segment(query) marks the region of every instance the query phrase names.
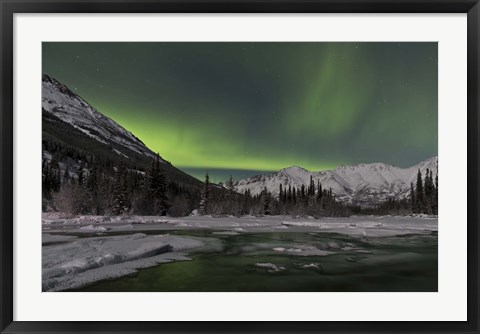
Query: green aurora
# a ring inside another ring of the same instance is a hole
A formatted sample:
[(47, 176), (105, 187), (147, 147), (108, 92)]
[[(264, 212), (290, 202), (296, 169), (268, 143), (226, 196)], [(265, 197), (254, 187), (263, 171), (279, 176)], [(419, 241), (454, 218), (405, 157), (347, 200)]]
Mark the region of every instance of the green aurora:
[(406, 167), (437, 154), (437, 43), (266, 43), (86, 43), (44, 42), (43, 47), (43, 72), (64, 83), (101, 112), (110, 117), (139, 137), (147, 146), (177, 167), (189, 170), (241, 170), (272, 171), (293, 165), (301, 166), (310, 170), (330, 169), (340, 164), (383, 162)]

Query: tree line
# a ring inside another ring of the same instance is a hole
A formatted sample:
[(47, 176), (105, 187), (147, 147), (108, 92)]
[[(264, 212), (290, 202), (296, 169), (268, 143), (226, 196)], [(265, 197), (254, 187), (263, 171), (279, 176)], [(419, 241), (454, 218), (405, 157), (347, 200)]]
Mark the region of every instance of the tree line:
[(320, 217), (323, 216), (346, 216), (352, 214), (352, 207), (339, 202), (336, 198), (331, 189), (323, 189), (320, 183), (315, 184), (312, 177), (308, 186), (303, 185), (299, 187), (294, 187), (290, 186), (286, 187), (280, 184), (278, 192), (278, 196), (274, 196), (265, 186), (258, 194), (252, 195), (249, 188), (242, 193), (235, 192), (235, 182), (231, 176), (225, 184), (226, 191), (220, 196), (211, 194), (212, 186), (207, 172), (205, 179), (199, 207), (199, 214), (206, 215), (225, 215), (225, 214), (238, 216), (247, 215), (292, 215)]
[(421, 171), (418, 169), (416, 181), (411, 183), (408, 195), (403, 198), (389, 198), (384, 202), (370, 208), (360, 208), (361, 213), (368, 214), (389, 214), (406, 215), (417, 214), (438, 215), (438, 173), (434, 179), (432, 170), (426, 168), (425, 175), (422, 175)]
[(320, 182), (314, 182), (311, 176), (309, 184), (296, 187), (279, 185), (278, 194), (272, 194), (265, 186), (259, 194), (252, 195), (248, 189), (238, 194), (235, 189), (235, 182), (232, 177), (222, 186), (211, 184), (208, 172), (201, 188), (182, 186), (167, 177), (162, 168), (159, 156), (152, 160), (150, 167), (144, 169), (126, 164), (123, 159), (116, 162), (98, 160), (91, 156), (75, 156), (78, 160), (74, 170), (69, 170), (68, 164), (59, 162), (62, 155), (52, 154), (51, 159), (44, 159), (42, 166), (43, 211), (57, 211), (72, 215), (84, 214), (107, 215), (116, 215), (127, 214), (185, 216), (190, 214), (209, 215), (286, 215), (319, 217), (326, 216), (348, 216), (354, 214), (438, 214), (438, 175), (434, 179), (431, 170), (427, 170), (424, 177), (419, 170), (416, 182), (411, 184), (409, 195), (401, 199), (389, 198), (385, 202), (369, 207), (363, 207), (340, 202), (330, 188), (325, 190)]
[(83, 214), (106, 215), (136, 214), (143, 215), (160, 215), (183, 216), (187, 215), (195, 209), (199, 200), (199, 191), (178, 184), (172, 180), (168, 180), (160, 166), (161, 162), (158, 156), (152, 161), (150, 168), (144, 170), (132, 168), (122, 160), (104, 165), (93, 160), (87, 165), (82, 159), (74, 170), (69, 170), (68, 166), (53, 155), (49, 161), (45, 159), (42, 164), (42, 185), (43, 201), (42, 205), (44, 211), (52, 210), (72, 215)]

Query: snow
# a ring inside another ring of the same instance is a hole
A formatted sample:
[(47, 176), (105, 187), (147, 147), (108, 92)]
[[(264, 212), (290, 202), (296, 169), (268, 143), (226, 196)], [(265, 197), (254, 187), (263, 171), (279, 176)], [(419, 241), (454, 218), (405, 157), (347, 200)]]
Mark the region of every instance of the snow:
[(256, 267), (260, 269), (264, 269), (268, 271), (269, 272), (279, 272), (285, 270), (285, 268), (271, 263), (256, 263), (255, 266)]
[(307, 264), (301, 265), (301, 268), (308, 269), (312, 268), (313, 269), (321, 269), (320, 265), (317, 263), (311, 263)]
[(56, 243), (70, 241), (78, 238), (76, 236), (62, 235), (54, 235), (47, 233), (43, 233), (42, 236), (42, 244), (52, 243)]
[(201, 240), (197, 239), (166, 235), (150, 236), (140, 233), (130, 235), (120, 236), (85, 238), (76, 240), (70, 243), (43, 247), (42, 256), (43, 269), (42, 273), (43, 291), (52, 291), (76, 288), (101, 279), (119, 277), (133, 272), (137, 269), (177, 260), (188, 260), (182, 252), (205, 245)]
[[(124, 147), (131, 151), (151, 157), (155, 156), (138, 138), (111, 119), (105, 116), (92, 107), (87, 102), (77, 95), (64, 85), (44, 74), (42, 82), (42, 109), (74, 127), (88, 136), (104, 144), (114, 143)], [(122, 152), (114, 149), (117, 154), (125, 156)]]
[(283, 221), (282, 224), (286, 226), (305, 227), (309, 227), (324, 232), (344, 234), (352, 236), (373, 237), (380, 237), (400, 235), (411, 234), (418, 234), (429, 233), (433, 231), (438, 231), (437, 221), (433, 220), (432, 222), (419, 220), (414, 218), (390, 218), (380, 222), (379, 218), (369, 219), (357, 217), (351, 218), (347, 221), (338, 219), (329, 219), (314, 221)]
[(114, 152), (121, 156), (125, 158), (127, 158), (129, 157), (116, 149), (113, 149)]
[(424, 177), (427, 168), (431, 170), (433, 175), (437, 175), (438, 165), (438, 157), (433, 157), (408, 168), (401, 168), (382, 163), (360, 164), (352, 166), (340, 166), (333, 170), (314, 172), (296, 166), (283, 169), (278, 172), (246, 178), (235, 183), (235, 191), (242, 193), (249, 189), (252, 195), (258, 195), (266, 187), (274, 196), (278, 197), (280, 183), (285, 190), (290, 186), (299, 188), (303, 185), (309, 186), (311, 176), (316, 186), (319, 181), (324, 189), (331, 189), (339, 200), (351, 203), (364, 203), (379, 202), (391, 197), (404, 197), (410, 193), (410, 183), (416, 181), (418, 169)]
[(330, 255), (335, 253), (333, 252), (319, 249), (313, 246), (307, 245), (294, 245), (296, 246), (292, 248), (276, 247), (272, 249), (275, 251), (280, 252), (291, 255), (304, 256), (325, 256)]
[(69, 219), (63, 218), (56, 218), (49, 214), (42, 221), (44, 228), (48, 228), (49, 233), (89, 232), (116, 233), (124, 231), (130, 232), (181, 230), (192, 230), (205, 229), (217, 232), (280, 232), (284, 233), (297, 232), (335, 233), (361, 237), (377, 237), (410, 234), (428, 234), (438, 230), (438, 218), (431, 216), (427, 217), (381, 216), (353, 216), (349, 218), (326, 218), (316, 219), (294, 218), (288, 216), (242, 217), (220, 217), (216, 218), (205, 216), (192, 216), (179, 218), (159, 216), (82, 216)]
[[(346, 218), (326, 218), (320, 219), (294, 218), (285, 216), (245, 217), (219, 217), (193, 216), (178, 218), (159, 216), (80, 216), (69, 219), (63, 218), (61, 214), (48, 213), (43, 215), (42, 234), (43, 291), (58, 291), (78, 288), (100, 280), (111, 279), (134, 273), (139, 269), (174, 261), (189, 260), (188, 254), (195, 252), (224, 252), (222, 237), (250, 233), (307, 233), (320, 237), (314, 244), (295, 242), (289, 238), (281, 239), (273, 243), (265, 242), (241, 244), (240, 252), (254, 256), (259, 254), (274, 255), (285, 255), (297, 257), (314, 257), (348, 253), (347, 262), (364, 260), (361, 256), (369, 253), (368, 249), (345, 241), (329, 239), (329, 233), (337, 233), (360, 239), (364, 242), (379, 244), (390, 241), (383, 237), (399, 236), (407, 234), (428, 235), (438, 231), (438, 217), (357, 216)], [(257, 268), (272, 272), (284, 270), (272, 263), (257, 263)], [(211, 231), (211, 237), (196, 237), (183, 235), (200, 230)], [(172, 235), (167, 231), (182, 231), (182, 236)], [(91, 236), (85, 232), (100, 233), (101, 236)], [(304, 268), (315, 269), (313, 265)]]
[(108, 228), (103, 227), (105, 226), (100, 226), (89, 225), (81, 227), (79, 229), (80, 232), (103, 232), (108, 231)]

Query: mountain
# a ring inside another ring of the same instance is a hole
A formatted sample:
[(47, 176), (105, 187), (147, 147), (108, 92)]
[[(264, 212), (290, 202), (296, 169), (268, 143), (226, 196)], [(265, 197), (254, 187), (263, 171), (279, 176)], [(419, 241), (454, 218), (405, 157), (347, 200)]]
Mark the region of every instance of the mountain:
[[(113, 163), (123, 159), (126, 164), (132, 168), (144, 169), (149, 167), (156, 154), (149, 149), (144, 143), (133, 134), (108, 117), (98, 111), (82, 98), (73, 92), (65, 85), (45, 74), (42, 77), (42, 129), (43, 157), (49, 161), (52, 157), (52, 151), (56, 154), (62, 169), (68, 168), (71, 174), (80, 164), (80, 160), (93, 156), (95, 159)], [(201, 182), (171, 165), (168, 161), (161, 158), (161, 167), (169, 178), (184, 186), (194, 186), (200, 190)]]
[(143, 155), (152, 158), (156, 155), (149, 149), (138, 138), (111, 119), (100, 113), (79, 96), (72, 92), (68, 87), (45, 74), (42, 77), (42, 110), (48, 114), (57, 118), (85, 134), (89, 137), (101, 143), (112, 146), (112, 150), (116, 153), (124, 157), (133, 157), (132, 153)]
[(433, 157), (414, 166), (407, 168), (401, 168), (382, 163), (359, 164), (351, 166), (340, 166), (333, 170), (311, 172), (303, 168), (295, 166), (283, 169), (277, 172), (264, 175), (258, 175), (235, 182), (235, 190), (242, 193), (249, 188), (252, 195), (258, 194), (266, 187), (274, 196), (278, 197), (280, 184), (288, 189), (289, 186), (299, 188), (303, 185), (309, 186), (311, 176), (316, 186), (319, 181), (324, 189), (331, 189), (340, 201), (354, 204), (365, 205), (381, 202), (391, 197), (402, 198), (409, 194), (411, 181), (415, 184), (419, 169), (424, 177), (427, 168), (431, 170), (435, 178), (438, 168), (438, 157)]

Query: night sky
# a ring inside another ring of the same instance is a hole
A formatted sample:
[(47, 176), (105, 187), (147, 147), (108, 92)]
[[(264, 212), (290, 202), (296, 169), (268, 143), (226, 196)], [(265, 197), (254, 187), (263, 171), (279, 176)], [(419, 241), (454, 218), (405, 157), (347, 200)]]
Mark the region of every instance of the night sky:
[(344, 164), (383, 162), (402, 167), (410, 166), (437, 154), (437, 43), (288, 43), (43, 43), (43, 71), (68, 86), (102, 113), (110, 117), (139, 137), (148, 147), (176, 166), (198, 176), (208, 170), (223, 179), (230, 173), (238, 178), (261, 171), (272, 171), (294, 165), (313, 170), (329, 169)]

